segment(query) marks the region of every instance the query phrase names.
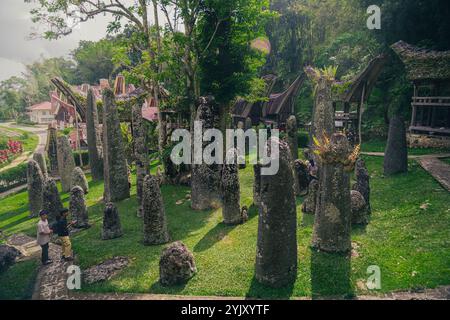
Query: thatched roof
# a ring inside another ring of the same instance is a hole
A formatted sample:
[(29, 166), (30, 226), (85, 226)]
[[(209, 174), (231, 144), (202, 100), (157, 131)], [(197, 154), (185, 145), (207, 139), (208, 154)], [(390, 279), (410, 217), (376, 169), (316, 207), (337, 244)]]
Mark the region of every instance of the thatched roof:
[(408, 79), (413, 81), (424, 80), (450, 80), (450, 51), (435, 51), (418, 48), (411, 45), (403, 41), (399, 41), (391, 46), (391, 47), (403, 62), (407, 71)]
[(343, 92), (339, 92), (334, 95), (334, 100), (347, 103), (361, 103), (362, 93), (365, 84), (365, 93), (363, 98), (365, 102), (370, 95), (372, 90), (375, 85), (378, 78), (382, 71), (387, 59), (386, 55), (380, 55), (370, 61), (364, 70), (357, 75), (348, 85)]
[(295, 80), (287, 90), (281, 93), (275, 94), (270, 95), (269, 100), (266, 104), (263, 109), (263, 117), (280, 114), (284, 108), (289, 107), (290, 99), (297, 94), (300, 89), (306, 78), (306, 75), (302, 72)]

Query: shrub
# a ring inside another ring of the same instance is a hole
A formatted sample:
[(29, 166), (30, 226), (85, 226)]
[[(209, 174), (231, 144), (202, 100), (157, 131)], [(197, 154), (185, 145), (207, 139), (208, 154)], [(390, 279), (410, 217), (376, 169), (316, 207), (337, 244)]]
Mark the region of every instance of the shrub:
[(308, 146), (309, 140), (309, 136), (308, 132), (303, 131), (299, 130), (298, 133), (298, 144), (299, 148), (307, 148)]
[(27, 183), (27, 163), (25, 162), (13, 168), (0, 172), (0, 192), (3, 192), (12, 189), (16, 187)]
[(73, 154), (76, 166), (80, 166), (80, 159), (79, 154), (81, 153), (82, 160), (83, 162), (83, 166), (87, 166), (89, 163), (89, 156), (88, 151), (81, 150), (83, 151), (77, 151), (73, 152)]

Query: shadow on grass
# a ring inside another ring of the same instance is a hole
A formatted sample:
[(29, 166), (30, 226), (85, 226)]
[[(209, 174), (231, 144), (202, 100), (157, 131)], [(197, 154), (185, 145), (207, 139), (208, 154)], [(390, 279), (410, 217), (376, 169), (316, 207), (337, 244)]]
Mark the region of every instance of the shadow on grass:
[(302, 217), (301, 226), (304, 227), (313, 227), (315, 218), (316, 217), (312, 214), (306, 214), (302, 212)]
[(222, 222), (218, 223), (215, 227), (208, 231), (208, 233), (196, 244), (194, 248), (194, 252), (201, 252), (207, 250), (212, 247), (216, 243), (222, 240), (233, 230), (238, 226), (233, 226), (227, 225)]
[(1, 228), (5, 230), (6, 230), (20, 224), (34, 218), (31, 218), (27, 215), (23, 217), (6, 225)]
[(351, 269), (351, 258), (350, 254), (339, 254), (320, 252), (312, 248), (311, 263), (311, 277), (312, 299), (319, 299), (333, 298), (342, 299), (346, 299), (354, 297), (354, 292), (350, 281)]
[[(21, 215), (29, 211), (29, 209), (28, 205), (24, 205), (17, 209), (12, 211), (5, 214), (0, 215), (0, 222), (2, 222), (10, 219), (16, 216)], [(28, 218), (28, 215), (27, 216)]]
[(158, 281), (157, 281), (152, 284), (150, 288), (150, 292), (156, 294), (171, 294), (171, 295), (175, 294), (179, 294), (185, 289), (187, 282), (183, 284), (175, 286), (166, 287), (162, 286), (160, 282)]
[(255, 276), (253, 276), (250, 286), (245, 296), (246, 298), (253, 299), (255, 298), (260, 299), (266, 299), (264, 298), (273, 299), (279, 299), (285, 300), (289, 299), (293, 295), (294, 285), (295, 282), (293, 282), (284, 287), (279, 288), (275, 288), (269, 287), (258, 282)]

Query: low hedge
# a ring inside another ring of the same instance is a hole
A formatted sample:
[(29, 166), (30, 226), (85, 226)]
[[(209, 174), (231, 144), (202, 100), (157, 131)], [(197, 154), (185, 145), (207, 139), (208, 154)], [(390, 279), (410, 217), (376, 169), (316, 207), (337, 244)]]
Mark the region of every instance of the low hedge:
[(79, 154), (81, 153), (82, 160), (83, 162), (83, 166), (88, 166), (89, 164), (89, 156), (88, 151), (75, 151), (77, 152), (73, 152), (73, 154), (76, 166), (80, 167), (80, 159)]
[(0, 192), (4, 192), (19, 186), (27, 183), (27, 161), (13, 168), (0, 172)]

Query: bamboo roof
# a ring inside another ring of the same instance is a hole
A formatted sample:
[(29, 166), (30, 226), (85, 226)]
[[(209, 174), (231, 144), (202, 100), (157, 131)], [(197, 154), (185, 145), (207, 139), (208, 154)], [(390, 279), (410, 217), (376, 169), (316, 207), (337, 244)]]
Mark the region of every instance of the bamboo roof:
[(419, 48), (411, 45), (403, 41), (400, 41), (390, 46), (396, 53), (405, 65), (407, 75), (409, 80), (414, 81), (429, 80), (427, 81), (446, 80), (450, 80), (450, 51), (436, 51)]

